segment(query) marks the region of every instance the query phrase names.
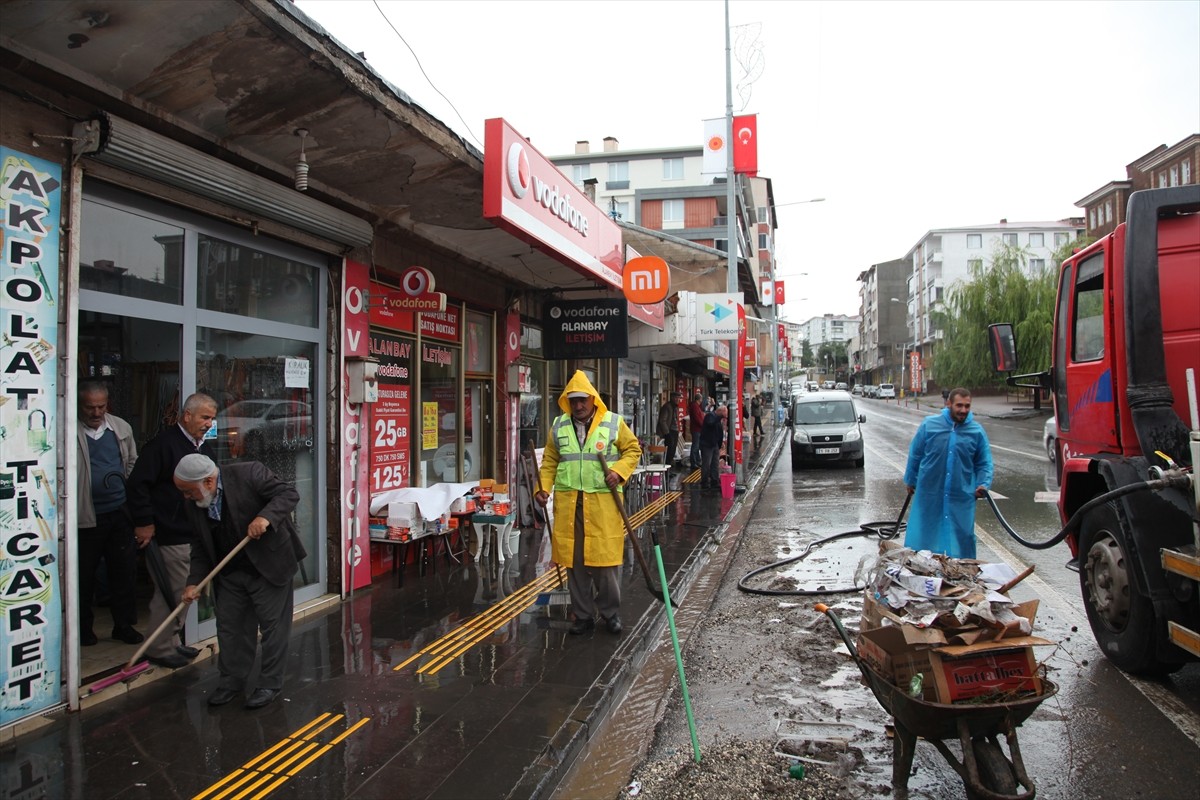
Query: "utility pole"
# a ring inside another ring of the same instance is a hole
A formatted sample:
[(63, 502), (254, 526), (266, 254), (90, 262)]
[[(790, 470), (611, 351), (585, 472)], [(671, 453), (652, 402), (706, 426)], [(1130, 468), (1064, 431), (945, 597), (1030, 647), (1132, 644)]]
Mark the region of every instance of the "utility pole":
[[(733, 142), (733, 97), (731, 55), (731, 38), (729, 12), (729, 0), (725, 1), (726, 77), (726, 151), (727, 251), (728, 259), (726, 292), (732, 294), (738, 293), (738, 247)], [(742, 464), (736, 456), (738, 441), (734, 438), (740, 421), (741, 386), (739, 379), (741, 358), (739, 334), (735, 334), (730, 347), (730, 390), (729, 423), (727, 453), (734, 470), (736, 484), (743, 484)]]

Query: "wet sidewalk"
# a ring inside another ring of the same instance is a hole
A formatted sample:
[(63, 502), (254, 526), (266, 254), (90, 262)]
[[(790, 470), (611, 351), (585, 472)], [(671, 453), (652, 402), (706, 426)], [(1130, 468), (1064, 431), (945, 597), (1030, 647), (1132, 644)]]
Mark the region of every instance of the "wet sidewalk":
[[(524, 529), (517, 557), (504, 562), (437, 552), (375, 581), (371, 589), (294, 624), (283, 696), (265, 708), (250, 712), (238, 702), (215, 708), (206, 704), (219, 679), (214, 659), (199, 662), (77, 713), (56, 715), (44, 728), (11, 741), (0, 755), (3, 798), (196, 798), (210, 800), (266, 798), (519, 798), (547, 796), (624, 693), (665, 623), (662, 604), (654, 599), (628, 542), (621, 577), (623, 634), (615, 637), (602, 628), (582, 636), (569, 636), (566, 605), (536, 606), (537, 596), (558, 584), (554, 569), (547, 569), (548, 531)], [(745, 473), (750, 492), (729, 498), (700, 491), (698, 470), (675, 470), (667, 487), (647, 494), (644, 507), (631, 512), (641, 550), (655, 571), (654, 537), (658, 539), (670, 585), (683, 594), (707, 560), (706, 552), (776, 457), (784, 432), (770, 429), (758, 444), (747, 439)]]

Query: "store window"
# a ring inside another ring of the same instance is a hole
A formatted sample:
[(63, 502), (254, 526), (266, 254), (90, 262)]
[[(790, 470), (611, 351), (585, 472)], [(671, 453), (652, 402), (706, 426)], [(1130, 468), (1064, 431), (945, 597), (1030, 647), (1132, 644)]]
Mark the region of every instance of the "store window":
[(322, 548), (317, 539), (315, 467), (317, 438), (314, 426), (314, 368), (318, 354), (315, 343), (204, 327), (197, 329), (196, 385), (216, 399), (219, 409), (215, 423), (218, 459), (221, 464), (258, 460), (283, 481), (294, 484), (301, 498), (294, 511), (296, 528), (308, 554), (296, 578), (297, 586), (303, 586), (317, 570), (316, 560)]
[(81, 242), (80, 265), (80, 289), (119, 295), (123, 297), (178, 304), (182, 301), (182, 288), (184, 231), (181, 227), (90, 198), (84, 198), (81, 211), (81, 225), (85, 234)]
[[(196, 390), (212, 395), (219, 405), (214, 438), (219, 463), (259, 459), (283, 479), (295, 482), (303, 500), (296, 511), (297, 530), (309, 554), (296, 579), (297, 602), (322, 595), (325, 583), (324, 513), (317, 513), (316, 498), (324, 497), (324, 460), (316, 455), (325, 447), (320, 434), (324, 414), (321, 348), (327, 340), (323, 322), (325, 256), (100, 183), (86, 183), (82, 205), (79, 265), (79, 377), (107, 382), (114, 412), (132, 424), (139, 449), (160, 431), (176, 424), (183, 399)], [(201, 617), (199, 630), (194, 616), (188, 627), (189, 642), (211, 635)]]
[(314, 282), (319, 271), (310, 265), (296, 262), (253, 247), (242, 246), (207, 235), (200, 235), (198, 245), (199, 262), (197, 304), (202, 308), (255, 318), (308, 326), (316, 325), (318, 312)]
[[(460, 349), (437, 343), (423, 342), (421, 346), (420, 379), (421, 394), (417, 422), (419, 426), (419, 466), (422, 480), (416, 485), (428, 486), (441, 482), (458, 482), (457, 405)], [(477, 465), (463, 463), (464, 472), (477, 472)], [(464, 462), (469, 457), (464, 454)]]
[(492, 373), (493, 353), (492, 317), (484, 314), (469, 311), (467, 315), (466, 344), (466, 372), (471, 373)]

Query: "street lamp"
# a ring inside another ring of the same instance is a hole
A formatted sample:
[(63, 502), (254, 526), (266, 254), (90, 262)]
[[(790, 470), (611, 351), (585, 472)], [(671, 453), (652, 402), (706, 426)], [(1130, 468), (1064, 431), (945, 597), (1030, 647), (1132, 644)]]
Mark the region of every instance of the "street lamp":
[[(905, 370), (909, 357), (908, 341), (904, 343), (904, 349), (901, 361), (901, 395), (904, 396), (905, 388)], [(914, 338), (913, 349), (919, 351), (919, 345), (916, 334), (915, 325), (914, 323), (913, 338)], [(896, 303), (904, 302), (898, 298), (892, 297), (889, 302)], [(917, 377), (914, 372), (912, 379), (915, 384)], [(907, 332), (907, 323), (906, 325), (906, 334)]]

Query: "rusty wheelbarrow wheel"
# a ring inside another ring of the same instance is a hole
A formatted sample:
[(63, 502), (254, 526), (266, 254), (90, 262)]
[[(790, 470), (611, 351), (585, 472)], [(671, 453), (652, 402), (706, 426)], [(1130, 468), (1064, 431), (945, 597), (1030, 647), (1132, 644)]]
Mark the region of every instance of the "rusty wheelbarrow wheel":
[(1016, 796), (1018, 789), (1016, 778), (1011, 765), (998, 743), (985, 738), (978, 738), (972, 741), (972, 747), (982, 787), (996, 794), (1004, 796)]

